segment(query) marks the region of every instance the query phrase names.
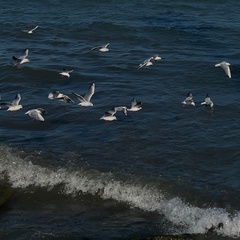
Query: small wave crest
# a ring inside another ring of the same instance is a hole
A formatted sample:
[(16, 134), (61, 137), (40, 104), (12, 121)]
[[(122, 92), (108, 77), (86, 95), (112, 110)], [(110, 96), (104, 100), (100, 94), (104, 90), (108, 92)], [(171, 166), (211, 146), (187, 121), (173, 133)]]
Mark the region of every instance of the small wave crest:
[(1, 180), (6, 179), (11, 184), (13, 188), (20, 188), (24, 189), (30, 187), (39, 187), (50, 191), (57, 186), (61, 186), (61, 194), (68, 195), (74, 197), (83, 194), (90, 194), (104, 199), (111, 199), (119, 202), (128, 204), (132, 207), (136, 207), (148, 212), (157, 212), (162, 215), (173, 224), (181, 228), (183, 232), (194, 233), (204, 233), (213, 226), (217, 226), (219, 223), (223, 223), (223, 228), (216, 229), (217, 233), (224, 236), (236, 237), (240, 237), (240, 213), (230, 214), (225, 209), (219, 208), (199, 208), (183, 202), (180, 198), (176, 197), (169, 199), (166, 198), (159, 187), (151, 183), (147, 183), (136, 178), (127, 176), (121, 178), (112, 173), (101, 172), (93, 169), (87, 170), (61, 166), (57, 168), (52, 166), (45, 167), (39, 165), (33, 164), (29, 157), (21, 157), (18, 150), (5, 146), (0, 146), (0, 166)]

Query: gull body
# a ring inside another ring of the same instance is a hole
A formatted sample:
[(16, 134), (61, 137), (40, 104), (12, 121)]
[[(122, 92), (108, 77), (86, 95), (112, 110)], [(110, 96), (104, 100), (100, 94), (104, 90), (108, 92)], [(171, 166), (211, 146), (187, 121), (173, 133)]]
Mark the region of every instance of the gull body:
[(154, 60), (153, 57), (149, 57), (151, 58), (146, 59), (143, 63), (139, 64), (139, 68), (137, 69), (140, 69), (144, 67), (153, 65), (152, 60)]
[(26, 114), (35, 119), (38, 121), (45, 121), (45, 120), (42, 115), (46, 113), (46, 111), (42, 108), (38, 108), (36, 109), (32, 109), (26, 112), (25, 114)]
[(37, 26), (32, 29), (30, 30), (23, 30), (23, 32), (25, 32), (29, 34), (32, 34), (34, 30), (35, 30), (39, 27)]
[(20, 67), (20, 65), (26, 63), (26, 62), (30, 62), (30, 60), (26, 57), (28, 57), (29, 51), (28, 49), (25, 49), (20, 57), (18, 58), (14, 56), (11, 58), (15, 61), (15, 65), (14, 66), (18, 65), (16, 66)]
[(221, 67), (229, 78), (231, 78), (231, 73), (229, 65), (230, 67), (230, 63), (226, 62), (227, 61), (223, 61), (217, 64), (215, 64), (215, 67)]
[(106, 112), (105, 113), (100, 119), (101, 120), (110, 121), (117, 120), (116, 116), (115, 115), (117, 112), (122, 111), (126, 117), (127, 115), (127, 107), (123, 106), (117, 106), (119, 107), (115, 107), (110, 110)]
[(63, 70), (63, 71), (59, 73), (62, 77), (68, 77), (69, 78), (70, 77), (70, 73), (74, 70), (69, 70), (71, 71), (64, 69)]
[(187, 96), (183, 102), (181, 103), (184, 105), (190, 105), (195, 106), (195, 104), (193, 100), (193, 97), (191, 92), (189, 92)]
[(105, 113), (100, 119), (101, 120), (110, 121), (117, 120), (116, 116), (115, 115), (117, 111), (117, 109), (115, 106), (114, 108), (106, 112)]
[(49, 93), (48, 98), (52, 100), (56, 99), (57, 100), (63, 101), (67, 103), (74, 103), (74, 102), (71, 98), (66, 95), (59, 92), (59, 91), (55, 91), (51, 93)]
[(88, 92), (84, 95), (84, 97), (74, 92), (73, 93), (78, 99), (81, 102), (77, 105), (84, 106), (93, 106), (93, 102), (92, 104), (90, 101), (92, 97), (95, 92), (95, 85), (93, 82), (89, 87), (89, 88)]
[(21, 95), (19, 94), (17, 94), (15, 98), (12, 102), (2, 102), (0, 103), (1, 105), (5, 105), (9, 107), (8, 108), (7, 111), (12, 111), (10, 112), (15, 111), (16, 111), (22, 108), (23, 108), (23, 106), (19, 104), (19, 103), (21, 99)]
[(201, 103), (201, 105), (205, 105), (204, 106), (209, 108), (213, 108), (214, 104), (210, 98), (208, 94), (206, 94), (205, 101)]
[(139, 102), (135, 100), (137, 99), (133, 98), (131, 103), (131, 107), (126, 110), (129, 111), (138, 111), (142, 109), (142, 102)]
[(107, 45), (97, 46), (92, 48), (91, 50), (96, 50), (102, 52), (108, 52), (109, 50), (108, 46), (109, 46), (110, 43), (105, 44)]
[(153, 65), (153, 61), (157, 61), (162, 59), (161, 58), (158, 54), (156, 54), (151, 57), (145, 60), (143, 63), (139, 64), (139, 69), (143, 67), (149, 66)]

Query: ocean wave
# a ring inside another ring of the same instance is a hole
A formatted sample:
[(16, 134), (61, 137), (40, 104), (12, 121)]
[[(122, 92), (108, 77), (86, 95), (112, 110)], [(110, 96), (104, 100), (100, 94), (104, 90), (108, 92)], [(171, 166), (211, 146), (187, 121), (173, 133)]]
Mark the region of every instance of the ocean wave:
[[(20, 150), (3, 145), (0, 145), (0, 166), (1, 180), (7, 179), (8, 183), (15, 189), (42, 188), (48, 191), (53, 191), (55, 187), (62, 189), (58, 193), (69, 196), (75, 197), (87, 194), (99, 197), (104, 200), (112, 199), (120, 203), (124, 203), (134, 208), (139, 208), (148, 212), (157, 212), (162, 215), (175, 226), (180, 226), (183, 232), (194, 233), (205, 233), (207, 229), (217, 225), (223, 222), (223, 228), (215, 230), (218, 234), (233, 237), (240, 237), (240, 211), (232, 214), (221, 208), (201, 208), (184, 202), (179, 197), (175, 196), (167, 198), (163, 190), (156, 184), (139, 180), (137, 177), (131, 176), (120, 177), (116, 174), (98, 170), (81, 168), (77, 169), (73, 167), (47, 165), (47, 167), (43, 164), (34, 164), (31, 159), (35, 156), (30, 153), (27, 154)], [(43, 157), (39, 154), (39, 158)]]

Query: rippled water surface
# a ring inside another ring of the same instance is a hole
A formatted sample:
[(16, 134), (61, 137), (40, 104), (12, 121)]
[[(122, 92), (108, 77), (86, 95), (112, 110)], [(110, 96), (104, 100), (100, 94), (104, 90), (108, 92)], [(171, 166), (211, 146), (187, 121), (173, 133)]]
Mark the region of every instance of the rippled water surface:
[[(151, 1), (68, 1), (22, 1), (3, 3), (0, 11), (0, 49), (0, 89), (2, 102), (11, 102), (19, 92), (23, 109), (10, 113), (5, 105), (1, 105), (0, 118), (1, 143), (0, 148), (0, 178), (2, 183), (10, 185), (15, 192), (1, 211), (0, 237), (6, 239), (133, 239), (157, 235), (194, 233), (202, 236), (213, 225), (223, 224), (223, 228), (217, 229), (209, 239), (236, 239), (240, 237), (239, 176), (240, 172), (239, 149), (240, 112), (239, 99), (239, 47), (240, 21), (239, 17), (240, 3), (236, 1)], [(144, 104), (139, 112), (128, 112), (127, 116), (120, 112), (116, 113), (117, 121), (105, 122), (99, 119), (107, 111), (116, 106), (130, 107), (133, 97)], [(92, 82), (96, 87), (92, 100), (93, 107), (81, 107), (72, 92), (84, 95)], [(38, 122), (25, 114), (29, 109), (42, 107), (47, 111), (44, 122)], [(19, 57), (25, 48), (29, 49), (29, 62), (22, 65), (20, 69), (13, 67), (12, 55)], [(48, 93), (58, 91), (69, 96), (76, 103), (69, 103), (48, 99)], [(151, 66), (138, 69), (140, 63), (157, 53), (162, 58)], [(232, 75), (230, 80), (222, 69), (214, 66), (221, 61), (229, 61)], [(206, 109), (201, 105), (207, 93), (215, 104), (212, 110)], [(196, 107), (180, 104), (191, 91)], [(93, 47), (110, 43), (108, 52), (90, 51)], [(58, 74), (65, 68), (72, 71), (70, 78), (63, 78)], [(40, 26), (31, 34), (22, 31), (36, 26)]]

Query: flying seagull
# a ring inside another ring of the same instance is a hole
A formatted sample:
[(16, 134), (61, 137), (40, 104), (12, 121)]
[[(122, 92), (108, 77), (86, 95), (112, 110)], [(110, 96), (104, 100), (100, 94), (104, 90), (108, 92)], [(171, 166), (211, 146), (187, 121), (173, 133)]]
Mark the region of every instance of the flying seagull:
[(26, 114), (35, 119), (38, 121), (45, 121), (45, 120), (42, 115), (47, 113), (46, 112), (43, 108), (38, 108), (36, 109), (32, 109), (26, 112), (25, 114)]
[(116, 116), (115, 115), (117, 112), (122, 111), (126, 116), (127, 114), (127, 108), (124, 106), (118, 106), (120, 107), (115, 107), (110, 110), (106, 112), (105, 113), (100, 119), (101, 120), (110, 121), (117, 120)]
[(151, 57), (145, 60), (143, 63), (139, 64), (139, 68), (137, 69), (141, 69), (143, 67), (149, 66), (153, 65), (153, 61), (157, 61), (162, 59), (161, 58), (158, 54), (156, 54)]
[(73, 93), (78, 99), (81, 102), (77, 105), (84, 106), (93, 106), (93, 102), (92, 104), (90, 101), (95, 91), (95, 85), (93, 82), (89, 87), (89, 88), (88, 92), (84, 95), (84, 97), (74, 92)]
[(66, 69), (63, 69), (63, 71), (59, 73), (62, 77), (68, 77), (69, 79), (70, 75), (70, 73), (74, 70), (70, 70), (70, 71)]
[(28, 62), (30, 62), (30, 60), (26, 57), (28, 57), (29, 51), (28, 49), (25, 49), (20, 57), (18, 58), (14, 56), (11, 58), (15, 61), (15, 65), (14, 66), (20, 67), (21, 64)]
[(228, 77), (231, 78), (231, 73), (229, 65), (230, 67), (230, 63), (226, 62), (227, 61), (223, 61), (217, 64), (215, 64), (215, 67), (221, 67), (225, 72)]
[(101, 52), (105, 52), (109, 51), (109, 48), (108, 47), (110, 43), (105, 44), (107, 45), (97, 46), (92, 48), (91, 50), (96, 50)]
[(152, 60), (154, 60), (153, 57), (149, 57), (151, 58), (146, 59), (143, 63), (139, 64), (139, 68), (137, 69), (141, 69), (142, 67), (149, 66), (153, 65)]
[(189, 92), (187, 96), (183, 102), (181, 103), (184, 105), (190, 105), (195, 106), (195, 104), (193, 100), (193, 96), (191, 92)]
[(114, 108), (104, 113), (104, 115), (99, 119), (101, 120), (110, 121), (117, 120), (116, 116), (115, 115), (117, 111), (117, 109), (115, 106)]
[(54, 91), (51, 93), (49, 93), (48, 98), (52, 100), (56, 99), (57, 100), (63, 101), (67, 103), (74, 103), (74, 102), (71, 98), (66, 95), (61, 93), (58, 91)]
[(1, 105), (5, 105), (9, 107), (8, 108), (7, 111), (12, 111), (10, 112), (15, 111), (16, 111), (24, 107), (21, 105), (19, 105), (19, 103), (21, 99), (21, 95), (18, 93), (15, 98), (12, 102), (2, 102), (0, 103)]
[(131, 107), (126, 110), (129, 111), (138, 111), (142, 109), (142, 102), (138, 102), (135, 98), (133, 98), (131, 103)]
[(27, 34), (32, 34), (34, 30), (35, 30), (40, 26), (37, 26), (32, 29), (30, 30), (21, 30), (24, 32), (29, 33)]

